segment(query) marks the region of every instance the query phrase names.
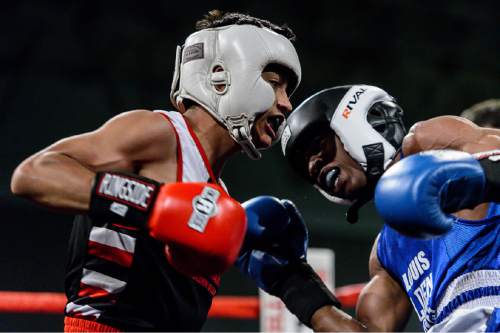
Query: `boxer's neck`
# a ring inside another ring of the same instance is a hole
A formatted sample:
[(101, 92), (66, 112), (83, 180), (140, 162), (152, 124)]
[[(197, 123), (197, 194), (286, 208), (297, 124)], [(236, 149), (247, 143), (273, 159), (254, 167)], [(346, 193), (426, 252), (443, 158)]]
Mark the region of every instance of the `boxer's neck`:
[(455, 216), (461, 219), (472, 220), (479, 220), (485, 218), (487, 215), (489, 207), (489, 203), (484, 203), (477, 206), (473, 209), (467, 209), (461, 210), (453, 214)]
[(217, 177), (218, 177), (223, 165), (228, 158), (235, 153), (241, 150), (240, 146), (231, 138), (227, 129), (218, 122), (206, 111), (201, 107), (197, 105), (192, 105), (183, 115), (191, 127), (198, 138)]

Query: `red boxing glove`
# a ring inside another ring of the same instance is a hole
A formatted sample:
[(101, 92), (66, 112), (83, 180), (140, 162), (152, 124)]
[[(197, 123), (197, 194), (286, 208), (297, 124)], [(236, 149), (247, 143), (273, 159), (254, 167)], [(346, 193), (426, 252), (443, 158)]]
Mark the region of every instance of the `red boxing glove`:
[(167, 258), (172, 266), (183, 273), (190, 275), (205, 275), (220, 274), (226, 270), (233, 264), (237, 257), (243, 241), (246, 230), (246, 215), (242, 206), (228, 195), (221, 187), (206, 183), (175, 183), (163, 185), (159, 190), (154, 207), (147, 224), (151, 236), (167, 243)]
[(228, 195), (220, 186), (206, 183), (175, 183), (162, 185), (148, 178), (118, 173), (98, 173), (92, 190), (89, 215), (100, 220), (112, 221), (146, 230), (154, 238), (164, 242), (167, 246), (167, 258), (173, 267), (186, 274), (193, 276), (220, 274), (229, 268), (236, 259), (243, 241), (246, 230), (246, 214), (242, 206)]

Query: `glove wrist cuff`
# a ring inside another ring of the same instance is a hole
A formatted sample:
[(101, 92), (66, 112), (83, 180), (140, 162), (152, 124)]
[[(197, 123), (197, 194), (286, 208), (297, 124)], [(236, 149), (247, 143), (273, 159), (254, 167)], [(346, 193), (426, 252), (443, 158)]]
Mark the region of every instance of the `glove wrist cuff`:
[(484, 152), (475, 154), (473, 155), (478, 159), (481, 166), (484, 172), (486, 180), (486, 185), (485, 192), (484, 201), (491, 202), (500, 202), (500, 150), (492, 150)]
[(91, 192), (91, 197), (88, 215), (92, 218), (100, 221), (121, 223), (125, 225), (139, 228), (143, 228), (146, 224), (160, 187), (160, 183), (145, 177), (131, 174), (112, 172), (98, 172), (95, 177)]
[(326, 286), (310, 265), (303, 261), (291, 263), (286, 267), (282, 273), (282, 278), (273, 288), (272, 293), (280, 298), (291, 312), (304, 324), (311, 328), (311, 319), (316, 310), (326, 305), (332, 305), (340, 309), (341, 305), (335, 296)]

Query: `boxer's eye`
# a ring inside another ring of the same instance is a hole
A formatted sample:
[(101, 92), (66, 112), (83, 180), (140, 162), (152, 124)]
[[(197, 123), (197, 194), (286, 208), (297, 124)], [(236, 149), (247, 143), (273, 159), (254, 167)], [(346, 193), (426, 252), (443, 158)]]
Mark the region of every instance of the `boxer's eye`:
[(275, 88), (277, 88), (280, 84), (281, 83), (277, 80), (270, 80), (269, 83)]
[(333, 136), (329, 137), (323, 139), (321, 143), (321, 149), (324, 153), (325, 155), (325, 159), (333, 160), (335, 158), (337, 150), (335, 138), (336, 137)]
[(316, 139), (312, 142), (311, 149), (314, 154), (320, 154), (320, 153), (324, 156), (330, 156), (334, 155), (335, 151), (335, 143), (334, 139), (330, 139), (329, 137), (321, 136)]
[(317, 136), (313, 141), (311, 146), (314, 151), (319, 153), (322, 149), (324, 146), (325, 137), (323, 136)]
[(322, 138), (318, 136), (318, 137), (313, 138), (313, 139), (307, 147), (304, 153), (304, 164), (307, 168), (312, 157), (319, 154), (321, 150), (321, 144)]
[(308, 146), (306, 150), (305, 157), (307, 161), (314, 155), (318, 154), (320, 152), (321, 146), (321, 137), (315, 137)]

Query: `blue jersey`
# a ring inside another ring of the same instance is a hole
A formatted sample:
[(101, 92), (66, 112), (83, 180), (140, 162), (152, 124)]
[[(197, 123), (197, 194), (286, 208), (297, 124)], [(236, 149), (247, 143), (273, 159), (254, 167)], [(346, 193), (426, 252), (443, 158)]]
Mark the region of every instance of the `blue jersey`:
[(439, 323), (459, 307), (487, 306), (500, 307), (500, 203), (490, 203), (487, 216), (483, 220), (471, 221), (456, 218), (451, 230), (445, 235), (430, 239), (419, 239), (404, 236), (386, 225), (382, 229), (378, 242), (377, 251), (378, 259), (387, 272), (397, 281), (406, 292), (417, 313), (425, 331), (434, 325)]

